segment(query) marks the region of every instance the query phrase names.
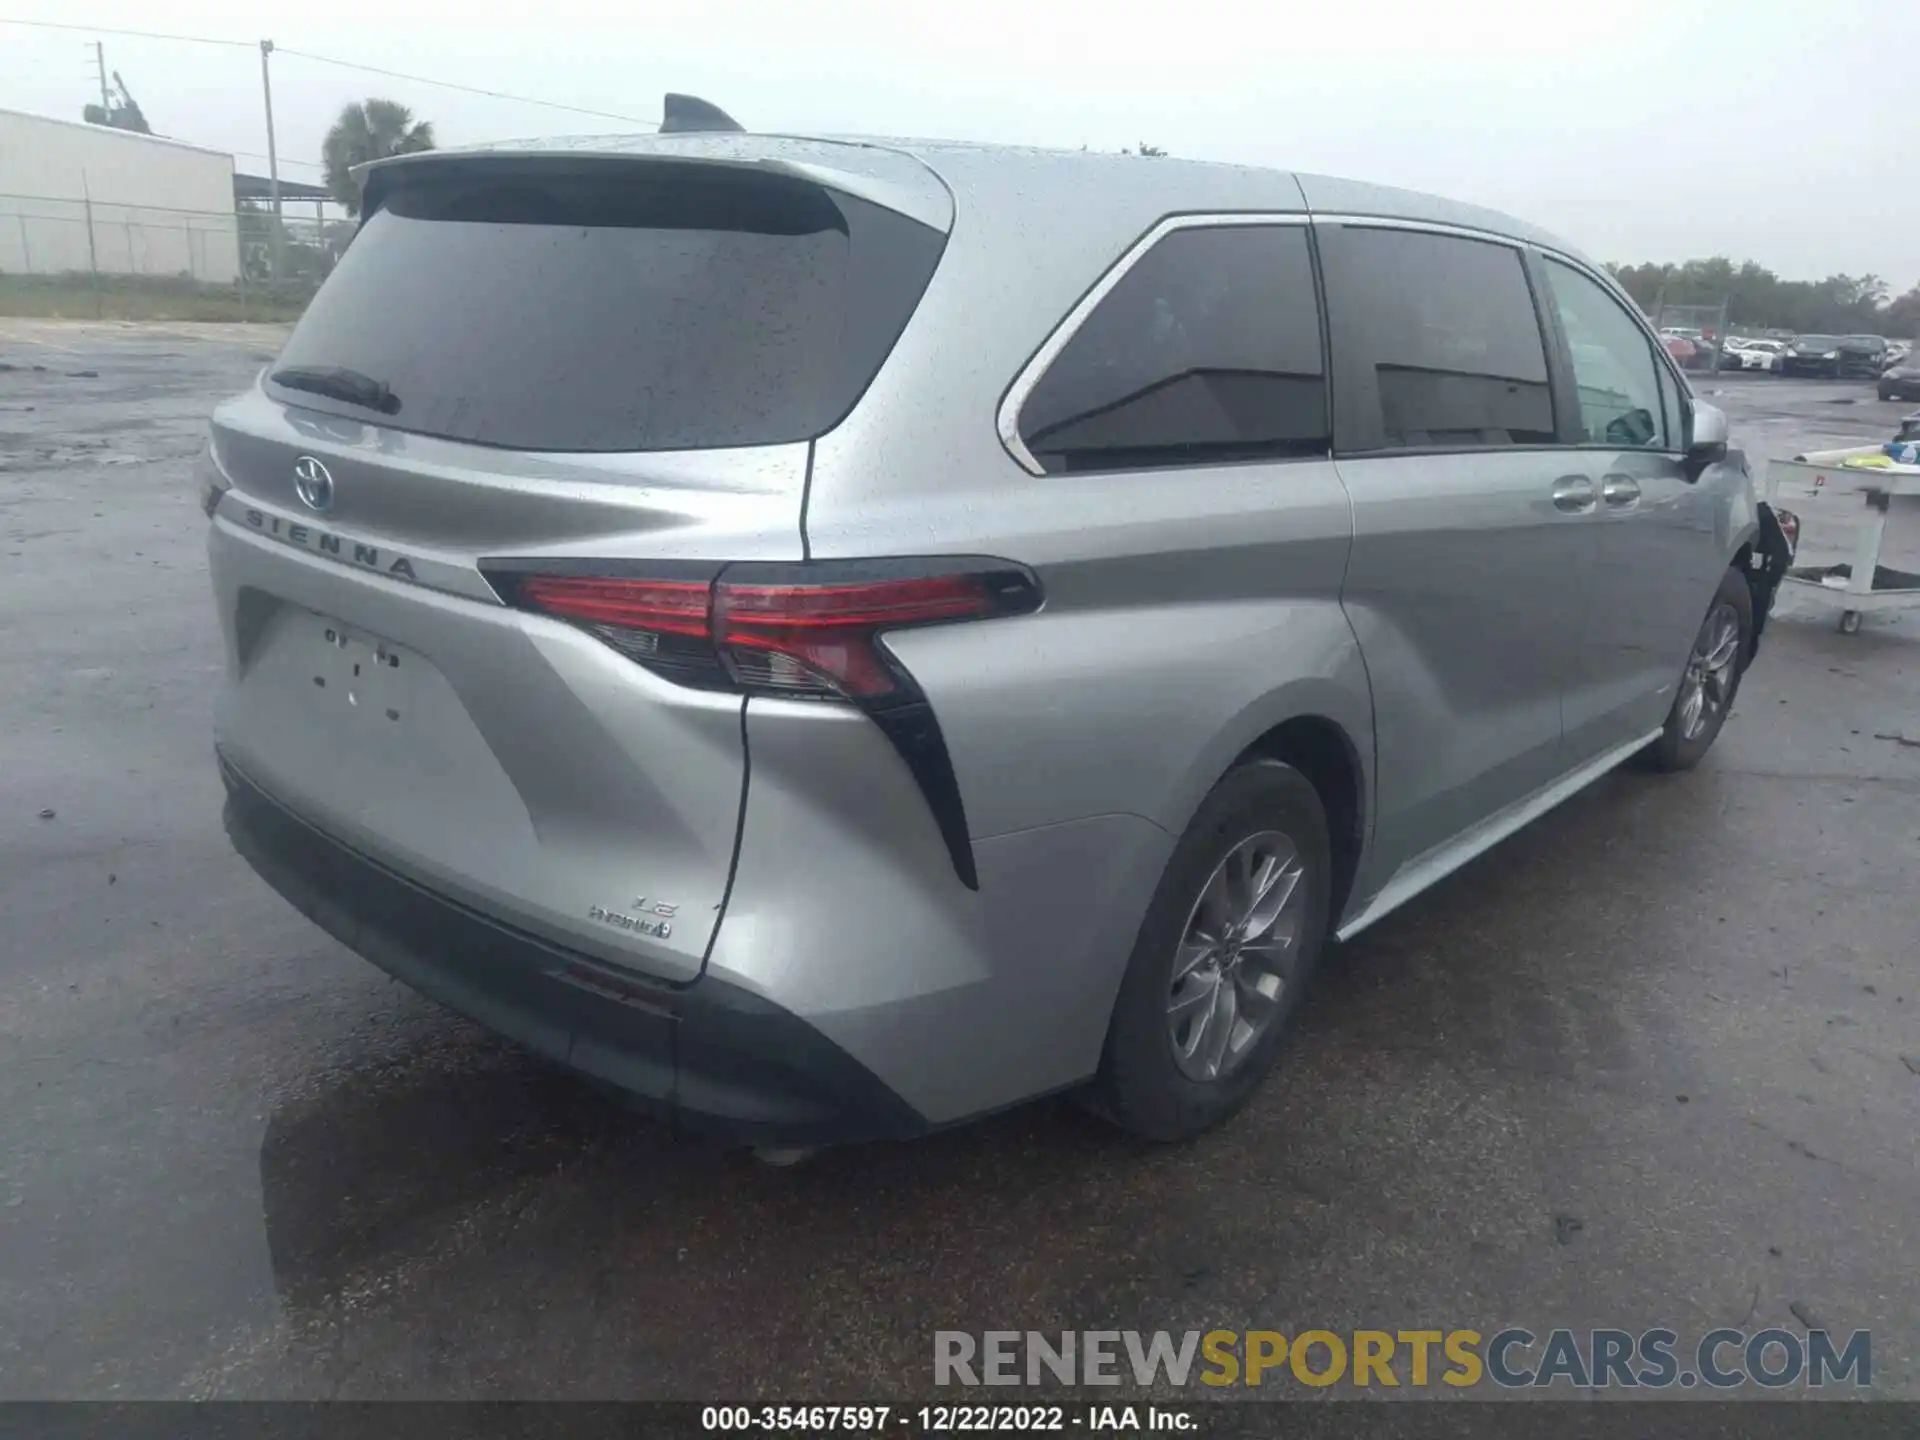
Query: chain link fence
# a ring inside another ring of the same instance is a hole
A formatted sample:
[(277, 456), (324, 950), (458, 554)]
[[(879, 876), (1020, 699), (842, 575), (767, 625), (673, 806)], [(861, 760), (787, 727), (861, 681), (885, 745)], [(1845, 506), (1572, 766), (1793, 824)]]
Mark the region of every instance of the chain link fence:
[(244, 203), (234, 211), (218, 212), (98, 203), (64, 197), (0, 194), (0, 298), (12, 313), (87, 314), (97, 318), (286, 318), (305, 304), (345, 250), (355, 229), (353, 221), (289, 215), (284, 202), (275, 246), (275, 220), (268, 205)]
[[(1669, 349), (1685, 369), (1711, 371), (1716, 369), (1720, 352), (1727, 338), (1727, 302), (1723, 300), (1716, 305), (1675, 305), (1657, 301), (1653, 309), (1653, 322), (1664, 338), (1669, 338)], [(1676, 336), (1684, 341), (1685, 345), (1675, 345), (1670, 337)]]

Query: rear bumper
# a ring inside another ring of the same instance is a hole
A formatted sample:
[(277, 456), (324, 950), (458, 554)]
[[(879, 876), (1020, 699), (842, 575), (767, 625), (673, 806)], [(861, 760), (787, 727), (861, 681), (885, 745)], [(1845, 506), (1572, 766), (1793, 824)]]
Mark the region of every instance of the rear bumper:
[(296, 816), (222, 757), (226, 829), (237, 851), (273, 888), (333, 937), (421, 993), (558, 1063), (610, 1085), (683, 1128), (759, 1144), (797, 1144), (910, 1137), (930, 1128), (926, 1120), (866, 1068), (798, 1017), (740, 987), (705, 978), (679, 988), (648, 982), (604, 962), (554, 946), (424, 889)]

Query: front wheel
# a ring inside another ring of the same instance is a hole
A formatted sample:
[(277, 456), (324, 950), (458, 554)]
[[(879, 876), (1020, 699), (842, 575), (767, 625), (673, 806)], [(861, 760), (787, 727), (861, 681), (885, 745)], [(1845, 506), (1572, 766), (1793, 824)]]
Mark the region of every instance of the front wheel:
[(1647, 765), (1656, 770), (1670, 772), (1693, 768), (1712, 746), (1731, 709), (1751, 651), (1753, 630), (1752, 593), (1740, 572), (1730, 568), (1724, 572), (1689, 655), (1670, 713), (1659, 737), (1643, 752)]
[(1115, 1005), (1093, 1103), (1123, 1129), (1155, 1141), (1187, 1140), (1239, 1109), (1279, 1057), (1286, 1031), (1320, 955), (1327, 925), (1331, 870), (1328, 822), (1319, 794), (1298, 769), (1264, 758), (1237, 766), (1217, 784), (1176, 846), (1144, 919)]

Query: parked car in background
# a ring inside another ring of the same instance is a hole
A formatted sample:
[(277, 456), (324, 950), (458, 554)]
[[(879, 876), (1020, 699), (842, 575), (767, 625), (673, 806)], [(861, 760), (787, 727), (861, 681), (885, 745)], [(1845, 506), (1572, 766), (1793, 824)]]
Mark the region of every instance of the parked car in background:
[(1909, 356), (1895, 362), (1880, 375), (1877, 386), (1878, 398), (1884, 401), (1920, 399), (1920, 357)]
[(1770, 339), (1730, 339), (1720, 354), (1717, 369), (1724, 371), (1749, 371), (1770, 372), (1778, 369), (1780, 357), (1786, 346)]
[(1704, 347), (1697, 341), (1675, 331), (1662, 332), (1662, 344), (1674, 362), (1684, 369), (1698, 369)]
[(1843, 334), (1839, 340), (1839, 373), (1850, 380), (1878, 380), (1882, 371), (1887, 368), (1887, 341), (1875, 334)]
[(1828, 335), (1802, 335), (1787, 346), (1781, 357), (1780, 373), (1787, 376), (1814, 376), (1837, 377), (1840, 373), (1840, 337)]
[(1844, 378), (1877, 378), (1887, 366), (1888, 343), (1883, 337), (1868, 335), (1840, 336), (1838, 347), (1840, 355), (1838, 373)]
[(1912, 346), (1910, 342), (1903, 340), (1888, 341), (1886, 360), (1887, 367), (1904, 362), (1912, 352)]
[(1712, 333), (1689, 327), (1668, 327), (1660, 331), (1663, 343), (1682, 367), (1691, 370), (1712, 370), (1717, 367), (1721, 345)]
[(1632, 756), (1663, 772), (1700, 762), (1732, 709), (1789, 555), (1718, 410), (1697, 398), (1609, 273), (1535, 226), (1419, 194), (1283, 171), (1021, 149), (751, 135), (730, 129), (403, 155), (366, 166), (361, 228), (271, 366), (215, 415), (200, 474), (226, 666), (214, 725), (232, 843), (264, 879), (325, 930), (430, 997), (685, 1122), (772, 1147), (919, 1134), (1046, 1093), (1080, 1088), (1117, 1125), (1159, 1141), (1188, 1138), (1239, 1108), (1279, 1058), (1319, 957)]

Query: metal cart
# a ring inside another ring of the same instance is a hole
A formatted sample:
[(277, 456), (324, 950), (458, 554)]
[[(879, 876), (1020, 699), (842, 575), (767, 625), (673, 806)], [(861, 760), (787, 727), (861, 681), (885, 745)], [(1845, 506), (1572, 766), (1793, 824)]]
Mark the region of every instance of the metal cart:
[(1884, 454), (1876, 445), (1811, 453), (1768, 463), (1764, 495), (1770, 505), (1799, 519), (1798, 551), (1785, 580), (1818, 603), (1839, 611), (1839, 629), (1848, 635), (1857, 631), (1865, 614), (1920, 609), (1920, 465), (1890, 464), (1883, 468), (1850, 467), (1846, 460)]

